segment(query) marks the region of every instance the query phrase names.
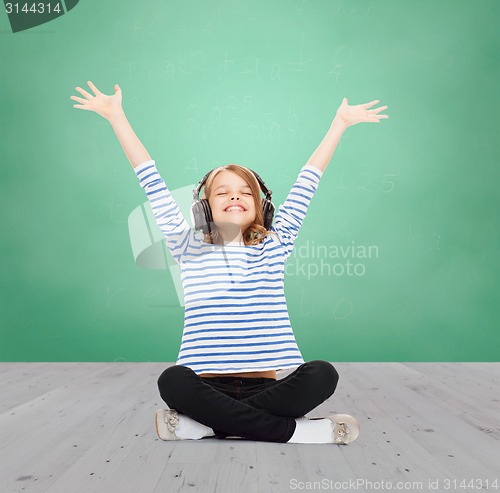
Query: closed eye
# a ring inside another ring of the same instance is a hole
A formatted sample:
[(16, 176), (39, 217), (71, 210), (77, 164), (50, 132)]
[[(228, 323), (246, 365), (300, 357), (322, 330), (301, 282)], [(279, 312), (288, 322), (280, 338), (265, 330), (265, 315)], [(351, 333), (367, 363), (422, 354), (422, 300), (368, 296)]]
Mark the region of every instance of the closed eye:
[[(250, 195), (250, 196), (253, 194), (249, 193), (244, 193), (244, 195)], [(218, 193), (220, 194), (216, 194), (219, 195), (223, 195), (226, 193)]]

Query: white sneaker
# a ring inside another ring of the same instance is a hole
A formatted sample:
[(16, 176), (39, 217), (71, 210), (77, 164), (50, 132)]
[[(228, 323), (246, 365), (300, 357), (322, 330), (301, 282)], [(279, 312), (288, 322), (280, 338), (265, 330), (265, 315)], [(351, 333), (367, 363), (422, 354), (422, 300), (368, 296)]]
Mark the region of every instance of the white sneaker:
[(331, 421), (333, 433), (332, 438), (333, 438), (332, 442), (336, 444), (347, 444), (356, 440), (360, 433), (360, 426), (358, 421), (353, 416), (346, 414), (334, 414), (327, 417), (307, 418), (311, 420), (328, 419)]

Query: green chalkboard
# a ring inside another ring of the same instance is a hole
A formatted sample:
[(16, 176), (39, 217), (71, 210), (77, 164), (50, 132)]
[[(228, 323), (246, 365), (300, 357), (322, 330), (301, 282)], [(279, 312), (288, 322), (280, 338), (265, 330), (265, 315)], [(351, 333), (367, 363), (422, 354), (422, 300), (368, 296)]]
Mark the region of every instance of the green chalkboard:
[[(235, 162), (255, 170), (272, 190), (276, 207), (284, 201), (300, 170), (323, 139), (344, 96), (354, 105), (378, 99), (391, 117), (378, 123), (361, 123), (347, 129), (321, 179), (286, 267), (285, 288), (292, 326), (304, 358), (334, 361), (498, 361), (500, 352), (498, 283), (499, 265), (499, 74), (498, 1), (442, 1), (398, 2), (300, 1), (208, 2), (202, 1), (100, 2), (88, 0), (52, 20), (14, 34), (6, 15), (0, 17), (2, 76), (0, 80), (0, 138), (3, 162), (0, 190), (2, 198), (0, 352), (1, 361), (176, 361), (183, 327), (183, 304), (175, 269), (157, 231), (146, 229), (149, 203), (109, 123), (94, 113), (75, 109), (69, 97), (90, 80), (108, 95), (119, 82), (127, 117), (156, 164), (167, 185), (189, 211), (185, 196), (212, 167)], [(147, 247), (157, 250), (140, 257)]]

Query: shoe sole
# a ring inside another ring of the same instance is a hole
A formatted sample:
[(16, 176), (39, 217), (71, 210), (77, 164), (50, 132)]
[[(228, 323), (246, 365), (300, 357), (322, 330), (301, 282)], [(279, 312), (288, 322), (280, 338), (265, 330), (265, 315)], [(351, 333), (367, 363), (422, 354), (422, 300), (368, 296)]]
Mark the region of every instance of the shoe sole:
[(156, 432), (158, 437), (163, 440), (163, 439), (160, 435), (158, 425), (158, 420), (160, 416), (160, 413), (165, 412), (162, 410), (157, 410), (155, 414), (155, 424)]

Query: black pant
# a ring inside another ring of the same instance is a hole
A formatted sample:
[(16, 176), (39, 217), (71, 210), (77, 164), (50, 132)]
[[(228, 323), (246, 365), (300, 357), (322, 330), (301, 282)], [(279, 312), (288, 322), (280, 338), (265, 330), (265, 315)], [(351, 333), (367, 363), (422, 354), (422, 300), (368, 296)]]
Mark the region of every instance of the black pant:
[(160, 396), (169, 407), (213, 429), (216, 437), (222, 439), (228, 436), (235, 436), (252, 440), (285, 443), (293, 436), (296, 426), (295, 418), (305, 415), (329, 398), (335, 391), (339, 378), (337, 371), (331, 363), (321, 360), (313, 360), (302, 364), (292, 373), (281, 379), (222, 376), (202, 378), (187, 366), (175, 365), (168, 368), (159, 376), (158, 383)]

